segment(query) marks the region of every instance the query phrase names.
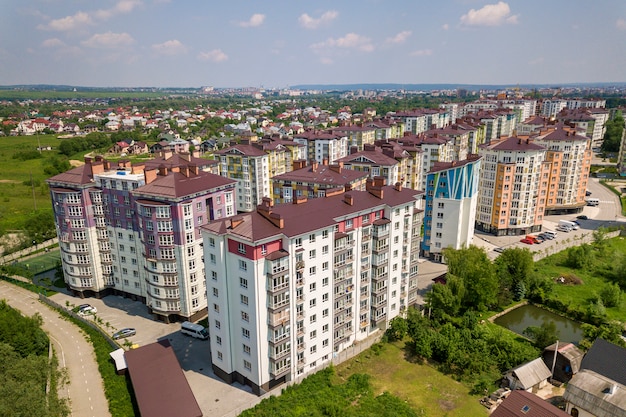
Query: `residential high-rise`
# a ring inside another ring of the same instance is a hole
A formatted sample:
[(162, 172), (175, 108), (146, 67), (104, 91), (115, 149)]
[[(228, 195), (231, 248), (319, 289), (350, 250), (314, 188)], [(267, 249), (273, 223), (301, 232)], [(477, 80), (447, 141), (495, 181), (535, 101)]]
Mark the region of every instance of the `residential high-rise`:
[(276, 205), (268, 198), (254, 211), (202, 226), (208, 292), (211, 359), (214, 373), (229, 382), (236, 381), (249, 385), (258, 394), (323, 367), (338, 353), (357, 342), (386, 329), (390, 320), (417, 301), (417, 282), (419, 243), (422, 213), (417, 207), (420, 196), (417, 191), (396, 186), (385, 186), (382, 178), (368, 179), (367, 191), (350, 191), (342, 194)]
[(182, 157), (177, 165), (165, 158), (153, 160), (148, 164), (137, 164), (121, 161), (115, 165), (100, 157), (84, 159), (86, 164), (48, 179), (61, 251), (61, 259), (66, 285), (75, 295), (100, 297), (110, 294), (122, 295), (144, 302), (156, 318), (164, 321), (198, 319), (206, 314), (206, 294), (199, 227), (207, 222), (235, 214), (235, 181), (203, 171)]
[(478, 155), (468, 155), (467, 159), (458, 161), (446, 162), (436, 162), (433, 167), (428, 173), (427, 179), (424, 221), (424, 232), (421, 249), (423, 256), (428, 257), (436, 261), (442, 261), (442, 250), (446, 248), (459, 249), (467, 247), (471, 244), (474, 233), (474, 222), (476, 211), (481, 160)]

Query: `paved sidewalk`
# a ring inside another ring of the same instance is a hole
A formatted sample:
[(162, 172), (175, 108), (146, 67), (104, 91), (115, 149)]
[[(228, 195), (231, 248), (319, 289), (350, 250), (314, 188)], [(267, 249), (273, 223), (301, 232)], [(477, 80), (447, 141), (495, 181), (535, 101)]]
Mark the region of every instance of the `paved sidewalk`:
[(79, 328), (61, 317), (57, 312), (38, 300), (37, 294), (31, 292), (10, 284), (4, 281), (0, 281), (0, 299), (5, 299), (9, 305), (18, 310), (24, 315), (29, 316), (39, 313), (43, 319), (43, 328), (48, 334), (56, 352), (60, 366), (68, 370), (69, 382), (66, 386), (59, 387), (59, 397), (64, 398), (70, 398), (71, 417), (103, 417), (110, 416), (107, 399), (104, 394), (103, 382), (99, 372), (92, 345), (87, 341)]

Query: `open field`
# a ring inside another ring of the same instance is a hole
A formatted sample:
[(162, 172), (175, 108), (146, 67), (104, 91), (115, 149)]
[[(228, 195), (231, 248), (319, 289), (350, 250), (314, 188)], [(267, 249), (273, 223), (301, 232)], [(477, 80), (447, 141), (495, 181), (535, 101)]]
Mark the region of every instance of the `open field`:
[[(626, 237), (617, 237), (607, 241), (608, 247), (603, 253), (597, 250), (593, 251), (595, 259), (592, 266), (586, 269), (574, 269), (565, 265), (567, 251), (563, 251), (545, 258), (535, 264), (535, 269), (539, 274), (548, 278), (554, 279), (567, 274), (573, 274), (582, 280), (582, 285), (575, 285), (555, 284), (554, 289), (554, 296), (565, 303), (572, 306), (586, 306), (610, 280), (613, 266), (618, 259), (626, 255)], [(608, 319), (617, 320), (626, 323), (626, 301), (623, 296), (621, 305), (617, 307), (606, 308)]]
[(25, 259), (17, 263), (17, 265), (27, 269), (36, 274), (40, 273), (44, 271), (50, 270), (55, 268), (57, 262), (60, 261), (60, 250), (56, 248), (49, 251), (50, 252), (45, 252), (31, 258)]
[(444, 416), (452, 417), (479, 416), (487, 415), (487, 411), (479, 402), (480, 396), (469, 395), (470, 388), (427, 365), (416, 362), (407, 356), (403, 342), (382, 344), (378, 355), (372, 348), (336, 367), (336, 375), (344, 382), (351, 375), (357, 373), (368, 374), (372, 376), (371, 382), (375, 391), (375, 395), (387, 392), (407, 402), (417, 414), (431, 417)]
[[(18, 151), (36, 150), (39, 145), (57, 148), (61, 140), (54, 135), (41, 135), (35, 136), (0, 137), (0, 230), (12, 230), (21, 228), (24, 219), (24, 215), (33, 212), (36, 206), (38, 210), (51, 208), (51, 202), (47, 186), (45, 182), (44, 165), (47, 158), (53, 154), (57, 155), (55, 151), (43, 151), (43, 158), (34, 159), (23, 161), (12, 157)], [(29, 184), (32, 175), (34, 187)]]

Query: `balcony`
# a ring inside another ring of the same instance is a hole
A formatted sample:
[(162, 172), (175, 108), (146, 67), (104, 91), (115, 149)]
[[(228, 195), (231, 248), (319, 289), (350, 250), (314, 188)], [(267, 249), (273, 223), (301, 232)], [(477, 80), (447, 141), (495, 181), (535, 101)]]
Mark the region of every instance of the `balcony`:
[(381, 286), (372, 288), (372, 294), (377, 295), (383, 294), (383, 293), (387, 292), (388, 288), (387, 285), (385, 285)]
[(274, 295), (277, 293), (285, 291), (289, 289), (289, 283), (290, 282), (286, 281), (278, 285), (272, 287), (271, 284), (272, 280), (268, 278), (268, 286), (267, 291)]
[(291, 349), (289, 346), (284, 349), (283, 349), (278, 352), (275, 351), (271, 352), (269, 356), (271, 360), (278, 361), (290, 355), (291, 353)]
[(289, 312), (290, 312), (289, 308), (284, 310), (278, 313), (269, 314), (268, 316), (268, 320), (267, 324), (272, 327), (279, 327), (284, 325), (289, 322), (290, 316)]
[(383, 298), (378, 300), (374, 299), (371, 300), (371, 305), (372, 309), (377, 309), (382, 307), (386, 305), (388, 300)]
[(275, 379), (276, 379), (284, 375), (290, 371), (291, 365), (290, 361), (287, 361), (287, 363), (281, 367), (270, 371), (270, 376)]
[(270, 300), (267, 307), (270, 311), (271, 313), (269, 314), (275, 314), (284, 310), (288, 309), (289, 305), (289, 299), (287, 298), (275, 303)]
[(302, 261), (297, 261), (295, 266), (296, 270), (296, 271), (300, 271), (304, 270), (305, 266), (305, 262), (301, 260)]
[(299, 353), (303, 352), (306, 348), (306, 343), (302, 342), (297, 344), (297, 352)]
[(386, 320), (387, 314), (385, 313), (383, 313), (375, 317), (373, 315), (372, 319), (373, 323), (377, 324), (385, 320)]

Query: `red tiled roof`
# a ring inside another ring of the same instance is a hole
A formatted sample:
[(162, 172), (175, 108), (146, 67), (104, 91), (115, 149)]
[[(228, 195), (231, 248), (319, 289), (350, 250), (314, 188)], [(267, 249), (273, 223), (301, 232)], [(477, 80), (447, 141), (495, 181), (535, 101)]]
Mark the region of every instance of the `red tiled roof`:
[(367, 172), (357, 171), (345, 168), (343, 168), (338, 172), (327, 165), (319, 164), (316, 166), (311, 166), (274, 176), (272, 180), (278, 180), (295, 181), (324, 184), (331, 184), (342, 185), (350, 183), (360, 178), (366, 178), (369, 176)]
[(136, 189), (132, 192), (143, 196), (151, 196), (173, 198), (179, 198), (198, 193), (208, 192), (213, 189), (230, 184), (236, 184), (235, 180), (202, 171), (197, 174), (190, 173), (188, 177), (179, 172), (171, 172), (164, 176), (159, 176), (150, 183)]
[[(350, 215), (357, 216), (361, 211), (387, 205), (393, 207), (415, 201), (423, 192), (405, 188), (399, 191), (391, 186), (383, 186), (383, 200), (365, 191), (354, 191), (329, 197), (311, 199), (299, 204), (288, 203), (274, 205), (272, 212), (283, 219), (285, 225), (282, 229), (276, 226), (256, 211), (240, 215), (243, 221), (233, 229), (230, 228), (230, 219), (220, 219), (200, 227), (217, 234), (232, 234), (252, 242), (259, 241), (282, 234), (288, 237), (296, 236), (336, 224), (336, 218)], [(346, 194), (353, 197), (353, 205), (348, 204), (344, 201)]]
[(91, 169), (90, 165), (81, 165), (81, 166), (71, 169), (63, 173), (61, 173), (49, 178), (47, 181), (50, 183), (61, 183), (77, 185), (81, 185), (88, 184), (93, 182), (92, 178)]
[(513, 390), (508, 396), (491, 414), (491, 417), (569, 417), (567, 413), (554, 406), (536, 395), (523, 390)]
[(532, 140), (519, 138), (514, 136), (512, 137), (506, 138), (497, 142), (492, 142), (491, 145), (485, 146), (493, 150), (504, 151), (526, 151), (545, 150), (545, 147), (534, 143)]

